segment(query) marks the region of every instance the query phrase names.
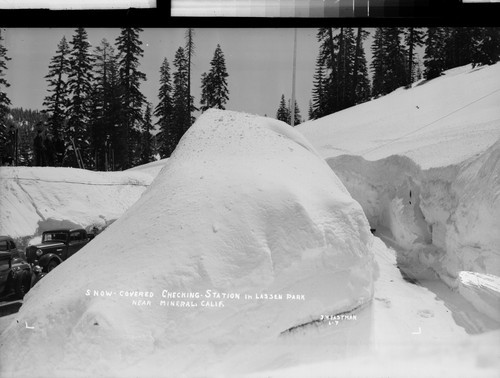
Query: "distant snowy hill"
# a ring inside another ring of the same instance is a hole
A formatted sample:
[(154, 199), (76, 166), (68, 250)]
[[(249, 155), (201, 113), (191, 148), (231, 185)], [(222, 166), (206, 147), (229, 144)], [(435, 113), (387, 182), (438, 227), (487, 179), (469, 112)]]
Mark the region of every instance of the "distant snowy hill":
[(117, 219), (134, 203), (139, 199), (142, 193), (155, 177), (145, 172), (136, 171), (116, 172), (96, 172), (85, 170), (69, 168), (39, 167), (0, 167), (0, 234), (10, 236), (14, 238), (25, 238), (41, 234), (42, 231), (55, 227), (88, 227), (92, 225), (102, 227)]
[(395, 154), (409, 157), (423, 169), (446, 166), (460, 163), (487, 149), (500, 137), (500, 63), (490, 66), (473, 68), (469, 66), (459, 67), (445, 72), (443, 76), (432, 80), (418, 82), (410, 89), (401, 88), (383, 97), (345, 110), (317, 120), (309, 121), (297, 126), (323, 157), (328, 158), (345, 154), (361, 156), (368, 160), (378, 160)]

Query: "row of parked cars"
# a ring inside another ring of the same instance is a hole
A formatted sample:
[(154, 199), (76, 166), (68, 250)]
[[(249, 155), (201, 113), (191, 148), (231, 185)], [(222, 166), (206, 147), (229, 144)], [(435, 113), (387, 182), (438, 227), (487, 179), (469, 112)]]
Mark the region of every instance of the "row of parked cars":
[(94, 238), (95, 234), (89, 234), (83, 229), (58, 229), (44, 232), (43, 231), (41, 243), (28, 246), (25, 253), (21, 252), (17, 247), (13, 239), (7, 236), (0, 236), (0, 298), (6, 298), (13, 297), (17, 299), (22, 299), (27, 292), (44, 276), (60, 264), (79, 250)]

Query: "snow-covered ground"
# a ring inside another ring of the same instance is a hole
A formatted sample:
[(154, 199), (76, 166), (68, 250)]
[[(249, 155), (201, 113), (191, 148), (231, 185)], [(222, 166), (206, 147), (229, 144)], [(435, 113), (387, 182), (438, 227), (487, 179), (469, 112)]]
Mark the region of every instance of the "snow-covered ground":
[[(499, 64), (491, 67), (454, 69), (442, 77), (298, 127), (301, 133), (275, 120), (225, 111), (207, 111), (188, 132), (171, 158), (121, 173), (102, 173), (102, 181), (112, 177), (144, 178), (142, 191), (115, 212), (126, 212), (102, 234), (44, 278), (28, 294), (19, 312), (0, 324), (0, 376), (121, 377), (237, 376), (316, 377), (322, 376), (383, 377), (497, 377), (500, 370), (499, 271), (499, 171), (500, 101), (498, 84)], [(69, 205), (56, 219), (68, 219), (81, 211), (68, 200)], [(96, 173), (74, 170), (83, 182), (98, 182)], [(48, 190), (37, 198), (37, 211), (55, 196)], [(41, 179), (51, 168), (35, 168), (30, 174)], [(31, 223), (31, 236), (38, 226), (38, 220)], [(33, 205), (28, 198), (17, 206)], [(54, 192), (59, 198), (69, 191)]]

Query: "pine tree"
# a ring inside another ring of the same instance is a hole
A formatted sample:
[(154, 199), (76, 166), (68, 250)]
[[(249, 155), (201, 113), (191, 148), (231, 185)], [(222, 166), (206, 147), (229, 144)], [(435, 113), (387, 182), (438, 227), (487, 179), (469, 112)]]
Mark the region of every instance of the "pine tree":
[(356, 42), (354, 62), (351, 94), (353, 103), (352, 105), (362, 103), (369, 100), (371, 93), (370, 82), (368, 72), (367, 63), (364, 50), (362, 45), (370, 33), (360, 28), (358, 28), (356, 39)]
[(7, 115), (9, 112), (9, 106), (11, 103), (4, 89), (9, 87), (10, 85), (5, 78), (5, 72), (7, 69), (6, 62), (11, 59), (7, 56), (7, 50), (2, 43), (3, 39), (2, 34), (2, 29), (0, 29), (0, 145), (3, 146), (5, 145), (7, 138)]
[(48, 125), (54, 138), (61, 138), (64, 124), (66, 110), (69, 103), (67, 82), (71, 67), (69, 57), (70, 49), (65, 37), (63, 37), (57, 47), (56, 54), (51, 60), (49, 67), (49, 73), (44, 77), (48, 80), (49, 92), (51, 94), (45, 97), (43, 104), (45, 108), (44, 112), (49, 113), (48, 121)]
[(160, 77), (159, 102), (155, 109), (154, 114), (158, 119), (157, 124), (160, 130), (158, 137), (159, 139), (159, 152), (161, 158), (169, 157), (174, 150), (178, 141), (172, 121), (173, 104), (172, 97), (172, 89), (169, 64), (167, 59), (165, 58), (160, 69)]
[(471, 55), (473, 66), (480, 65), (490, 65), (496, 63), (500, 58), (500, 29), (496, 27), (479, 27), (473, 29), (473, 38), (475, 47)]
[(187, 106), (186, 98), (187, 96), (187, 82), (188, 74), (187, 61), (183, 47), (179, 47), (176, 53), (173, 64), (176, 69), (173, 75), (173, 83), (172, 106), (173, 104), (172, 113), (172, 124), (174, 127), (173, 134), (175, 137), (175, 144), (176, 146), (180, 139), (190, 126), (191, 122), (190, 112)]
[(228, 75), (226, 68), (224, 55), (218, 43), (214, 56), (210, 64), (211, 68), (208, 74), (204, 73), (202, 76), (202, 85), (201, 110), (205, 111), (210, 108), (225, 109), (225, 103), (229, 100), (227, 83), (226, 79)]
[(445, 69), (445, 48), (443, 38), (443, 30), (438, 27), (429, 27), (427, 31), (427, 36), (425, 42), (424, 64), (425, 68), (424, 73), (424, 77), (428, 80), (438, 77)]
[(198, 109), (194, 107), (194, 96), (191, 95), (191, 76), (192, 58), (194, 55), (194, 47), (195, 47), (193, 38), (194, 36), (194, 29), (188, 28), (185, 34), (186, 44), (184, 50), (186, 56), (187, 62), (187, 95), (186, 99), (187, 103), (187, 109), (189, 109), (189, 116), (190, 122), (189, 127), (194, 121), (194, 117), (192, 116), (192, 112), (198, 110)]
[(276, 118), (279, 120), (290, 124), (290, 114), (289, 109), (286, 104), (284, 94), (282, 94), (278, 110), (277, 111)]
[(386, 27), (385, 32), (386, 54), (387, 70), (385, 74), (387, 77), (387, 86), (385, 89), (385, 93), (389, 93), (398, 88), (406, 84), (406, 77), (407, 79), (405, 60), (405, 52), (401, 43), (401, 29), (397, 27)]
[(308, 115), (308, 119), (310, 120), (314, 119), (314, 112), (313, 107), (312, 100), (309, 100)]
[[(296, 99), (294, 102), (295, 103), (294, 116), (294, 126), (298, 125), (302, 122), (302, 118), (300, 114), (300, 110), (298, 106)], [(287, 116), (287, 120), (286, 122), (291, 125), (292, 113), (291, 102), (290, 98), (288, 101)]]
[(373, 73), (372, 94), (376, 97), (385, 94), (384, 88), (386, 87), (386, 65), (385, 58), (386, 54), (383, 28), (377, 28), (374, 36), (371, 48), (373, 56), (371, 64), (371, 68)]
[(405, 52), (401, 43), (401, 29), (396, 27), (388, 27), (384, 28), (377, 28), (375, 34), (372, 46), (373, 58), (372, 62), (373, 78), (373, 95), (384, 95), (389, 93), (401, 86), (405, 84), (407, 78), (405, 60)]
[(322, 117), (328, 114), (327, 98), (325, 73), (325, 69), (322, 63), (323, 59), (319, 55), (316, 61), (316, 70), (314, 76), (312, 96), (312, 112), (309, 119), (317, 119)]
[(65, 134), (70, 144), (70, 151), (67, 157), (70, 165), (75, 166), (79, 166), (79, 161), (73, 148), (76, 147), (82, 157), (84, 166), (90, 165), (91, 153), (89, 149), (89, 131), (87, 127), (90, 115), (90, 96), (92, 92), (92, 85), (93, 77), (92, 72), (93, 58), (89, 51), (90, 45), (88, 41), (87, 33), (84, 28), (78, 28), (75, 33), (71, 42), (71, 51), (69, 59), (71, 69), (68, 78), (68, 87), (70, 95), (69, 104), (67, 112), (68, 123), (65, 126)]
[(91, 128), (91, 149), (94, 153), (96, 168), (102, 170), (106, 169), (106, 156), (107, 143), (112, 143), (116, 138), (115, 131), (119, 126), (119, 114), (117, 110), (120, 100), (118, 95), (117, 64), (115, 52), (113, 46), (104, 38), (94, 50), (94, 54), (95, 84), (93, 90), (92, 96), (90, 128)]
[(407, 64), (407, 78), (406, 83), (410, 87), (414, 80), (414, 66), (417, 62), (417, 58), (415, 52), (416, 48), (421, 47), (424, 42), (424, 32), (420, 28), (410, 27), (405, 30), (404, 36), (405, 42), (408, 49)]
[(146, 102), (145, 96), (140, 92), (140, 82), (146, 80), (146, 76), (143, 72), (139, 71), (139, 58), (143, 56), (142, 42), (139, 38), (140, 28), (122, 28), (120, 35), (116, 40), (116, 44), (119, 54), (119, 58), (118, 62), (119, 66), (120, 86), (122, 110), (121, 127), (122, 138), (120, 138), (118, 147), (121, 153), (117, 158), (117, 163), (124, 169), (128, 168), (137, 164), (140, 161), (138, 152), (140, 147), (140, 128), (142, 121), (142, 110), (143, 106)]
[(151, 104), (147, 102), (146, 109), (144, 115), (143, 128), (142, 126), (141, 151), (141, 163), (144, 164), (154, 161), (153, 137), (151, 133), (153, 129), (151, 113)]

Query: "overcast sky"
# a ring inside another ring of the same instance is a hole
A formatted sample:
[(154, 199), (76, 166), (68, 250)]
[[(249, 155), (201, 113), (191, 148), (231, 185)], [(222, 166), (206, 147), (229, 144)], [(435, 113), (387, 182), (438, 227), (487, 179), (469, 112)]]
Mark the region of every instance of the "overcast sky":
[[(282, 92), (286, 98), (291, 98), (292, 84), (293, 29), (241, 29), (211, 28), (209, 29), (195, 29), (195, 52), (192, 75), (192, 93), (195, 97), (195, 104), (199, 106), (201, 74), (208, 71), (216, 47), (219, 43), (225, 56), (228, 74), (229, 98), (227, 109), (275, 117)], [(8, 51), (7, 55), (12, 59), (7, 64), (6, 80), (12, 85), (6, 90), (13, 106), (41, 110), (43, 99), (47, 94), (47, 83), (44, 77), (47, 73), (50, 60), (55, 54), (59, 42), (64, 35), (69, 42), (74, 34), (74, 29), (54, 28), (13, 28), (4, 30), (4, 44)], [(141, 83), (141, 90), (155, 107), (158, 102), (159, 72), (162, 61), (166, 56), (173, 72), (173, 58), (178, 47), (185, 44), (184, 35), (186, 29), (147, 28), (139, 35), (143, 43), (144, 56), (140, 61), (140, 70), (146, 74), (148, 81)], [(296, 96), (302, 116), (307, 117), (308, 106), (311, 95), (315, 63), (319, 49), (319, 45), (316, 39), (317, 29), (297, 29), (297, 67)], [(113, 44), (121, 30), (109, 28), (87, 28), (90, 41), (94, 47), (104, 38)], [(365, 44), (369, 55), (369, 40)]]

